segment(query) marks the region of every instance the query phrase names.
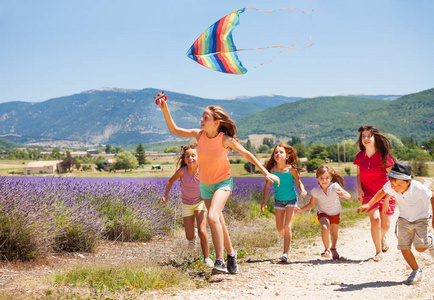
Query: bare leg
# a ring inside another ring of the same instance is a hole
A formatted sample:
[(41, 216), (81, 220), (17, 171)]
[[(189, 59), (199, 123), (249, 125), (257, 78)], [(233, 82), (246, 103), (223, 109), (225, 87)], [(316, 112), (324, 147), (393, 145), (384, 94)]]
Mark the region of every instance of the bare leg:
[(195, 229), (194, 231), (195, 225), (195, 217), (194, 215), (192, 216), (185, 217), (183, 218), (184, 222), (185, 233), (187, 240), (193, 240), (195, 237)]
[(384, 239), (390, 227), (391, 220), (391, 216), (383, 213), (384, 212), (380, 212), (381, 232), (381, 241)]
[(292, 237), (292, 230), (291, 225), (294, 214), (295, 207), (286, 207), (285, 210), (286, 211), (284, 227), (284, 253), (286, 253), (288, 254), (290, 248)]
[(275, 209), (275, 213), (276, 227), (279, 234), (283, 237), (284, 237), (284, 227), (286, 210), (282, 209)]
[(197, 223), (198, 233), (199, 239), (200, 237), (202, 251), (205, 258), (209, 257), (209, 243), (206, 230), (206, 220), (207, 212), (205, 211), (195, 211), (195, 215)]
[(339, 224), (331, 224), (330, 226), (331, 244), (331, 248), (336, 248), (337, 245), (338, 235)]
[(212, 237), (213, 242), (216, 253), (216, 259), (223, 259), (224, 245), (230, 245), (231, 249), (232, 249), (230, 238), (225, 225), (223, 215), (222, 217), (222, 212), (227, 200), (231, 193), (230, 191), (220, 190), (216, 190), (213, 195), (212, 199), (206, 199), (204, 200), (208, 210), (208, 221), (211, 229)]
[(377, 208), (368, 212), (371, 224), (371, 234), (376, 250), (376, 254), (382, 253), (381, 248), (381, 224), (380, 213), (378, 208)]
[(419, 267), (415, 258), (411, 250), (412, 249), (402, 249), (401, 251), (403, 255), (404, 258), (408, 264), (412, 269), (412, 270), (416, 270), (420, 268)]
[(323, 217), (319, 219), (320, 224), (322, 229), (321, 233), (322, 239), (325, 249), (326, 250), (330, 250), (330, 225), (329, 220), (325, 217)]

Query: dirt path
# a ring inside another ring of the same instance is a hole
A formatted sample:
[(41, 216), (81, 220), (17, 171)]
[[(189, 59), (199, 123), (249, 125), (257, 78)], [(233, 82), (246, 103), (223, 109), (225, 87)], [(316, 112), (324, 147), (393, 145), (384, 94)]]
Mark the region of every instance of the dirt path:
[[(336, 261), (320, 258), (319, 254), (323, 249), (322, 242), (319, 236), (312, 244), (300, 249), (294, 249), (290, 254), (290, 262), (281, 264), (277, 259), (281, 254), (280, 249), (274, 249), (269, 252), (269, 259), (261, 259), (248, 261), (239, 265), (239, 273), (235, 275), (222, 275), (212, 276), (210, 288), (165, 293), (147, 294), (156, 299), (263, 299), (273, 298), (282, 299), (310, 299), (314, 298), (327, 299), (413, 299), (434, 299), (434, 261), (428, 253), (415, 253), (416, 258), (424, 273), (422, 281), (417, 285), (409, 286), (402, 283), (411, 272), (397, 247), (397, 240), (394, 233), (395, 223), (400, 211), (396, 211), (392, 219), (391, 228), (387, 235), (390, 249), (384, 256), (383, 260), (379, 262), (372, 261), (375, 250), (370, 233), (370, 224), (368, 219), (361, 222), (356, 227), (341, 229), (339, 233), (338, 248), (340, 255), (346, 258)], [(432, 185), (432, 179), (424, 181), (427, 186)]]
[[(428, 253), (415, 253), (416, 258), (424, 273), (422, 281), (413, 287), (402, 284), (411, 272), (400, 252), (396, 248), (397, 242), (394, 232), (394, 225), (398, 215), (398, 210), (393, 217), (391, 228), (387, 236), (390, 248), (380, 263), (370, 260), (375, 252), (370, 233), (369, 219), (365, 219), (352, 228), (346, 228), (339, 231), (338, 249), (341, 256), (346, 257), (338, 261), (320, 258), (323, 247), (319, 236), (303, 246), (294, 244), (288, 263), (281, 263), (277, 259), (281, 254), (280, 246), (264, 249), (265, 253), (249, 256), (248, 261), (240, 260), (239, 271), (237, 275), (216, 275), (211, 277), (210, 284), (198, 289), (158, 291), (147, 292), (138, 299), (282, 299), (310, 299), (314, 298), (327, 299), (378, 299), (434, 299), (434, 261)], [(148, 243), (121, 243), (105, 242), (93, 254), (77, 254), (53, 255), (45, 260), (31, 263), (8, 264), (3, 262), (0, 266), (0, 300), (3, 292), (34, 300), (36, 295), (43, 297), (43, 293), (52, 286), (43, 278), (47, 275), (84, 263), (95, 263), (100, 264), (138, 262), (151, 259), (155, 261), (160, 261), (179, 255), (179, 249), (185, 249), (185, 238), (182, 233), (179, 237), (167, 237)], [(432, 185), (431, 179), (424, 182), (427, 186)]]

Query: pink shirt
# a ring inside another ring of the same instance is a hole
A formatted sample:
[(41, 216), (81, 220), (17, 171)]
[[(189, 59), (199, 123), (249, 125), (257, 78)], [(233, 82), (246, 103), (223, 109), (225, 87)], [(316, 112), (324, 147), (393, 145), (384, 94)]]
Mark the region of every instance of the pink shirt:
[(222, 140), (224, 133), (220, 132), (215, 138), (207, 138), (205, 131), (202, 132), (198, 142), (198, 155), (199, 175), (198, 177), (201, 182), (208, 184), (214, 184), (225, 180), (231, 177), (230, 163), (227, 157), (228, 149), (224, 148)]
[(388, 180), (387, 171), (384, 169), (391, 167), (394, 163), (391, 157), (388, 156), (387, 161), (383, 170), (381, 153), (379, 151), (375, 152), (371, 157), (366, 156), (365, 150), (361, 150), (363, 151), (358, 152), (354, 161), (354, 164), (358, 166), (360, 170), (360, 178), (364, 194), (363, 201), (368, 201), (381, 189)]
[(192, 176), (191, 177), (188, 173), (187, 166), (185, 166), (184, 169), (184, 174), (182, 178), (181, 179), (181, 193), (182, 203), (188, 205), (193, 205), (198, 203), (203, 200), (202, 199), (200, 195), (200, 182), (198, 178), (198, 173)]

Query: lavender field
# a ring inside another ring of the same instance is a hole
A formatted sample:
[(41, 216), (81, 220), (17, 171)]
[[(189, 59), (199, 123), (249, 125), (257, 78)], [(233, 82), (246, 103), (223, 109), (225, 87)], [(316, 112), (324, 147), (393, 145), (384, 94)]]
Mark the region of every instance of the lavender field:
[[(17, 259), (26, 260), (42, 256), (52, 251), (90, 251), (103, 239), (125, 241), (146, 241), (157, 235), (166, 233), (173, 229), (182, 225), (179, 182), (173, 185), (168, 205), (161, 204), (167, 178), (93, 178), (49, 177), (0, 177), (0, 251), (1, 259), (13, 260)], [(240, 210), (244, 218), (252, 203), (260, 203), (262, 199), (262, 190), (265, 182), (264, 178), (245, 178), (234, 178), (234, 189), (227, 206), (227, 213), (240, 214)], [(302, 181), (308, 191), (318, 184), (316, 179), (311, 177), (301, 177)], [(347, 177), (346, 188), (351, 194), (356, 192), (356, 177)]]

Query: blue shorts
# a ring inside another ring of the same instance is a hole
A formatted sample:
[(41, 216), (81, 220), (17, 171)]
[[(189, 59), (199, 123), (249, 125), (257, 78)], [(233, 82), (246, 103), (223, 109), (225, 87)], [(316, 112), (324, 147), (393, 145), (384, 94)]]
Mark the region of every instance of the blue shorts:
[(274, 208), (277, 209), (281, 209), (283, 210), (287, 208), (285, 207), (297, 207), (298, 198), (297, 200), (297, 198), (292, 200), (286, 201), (282, 201), (275, 199)]
[(227, 190), (232, 192), (233, 186), (233, 180), (231, 176), (230, 178), (214, 184), (208, 184), (201, 182), (200, 183), (200, 195), (202, 199), (212, 199), (213, 195), (216, 190)]

